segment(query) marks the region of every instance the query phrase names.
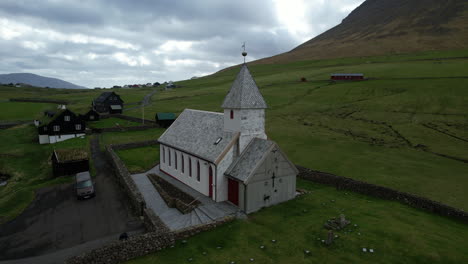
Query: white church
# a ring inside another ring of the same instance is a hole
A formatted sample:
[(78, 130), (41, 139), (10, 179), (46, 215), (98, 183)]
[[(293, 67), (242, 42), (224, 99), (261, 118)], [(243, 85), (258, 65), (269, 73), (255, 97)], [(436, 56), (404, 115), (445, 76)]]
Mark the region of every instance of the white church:
[(276, 143), (268, 139), (265, 133), (265, 111), (267, 105), (248, 69), (247, 65), (244, 63), (222, 105), (224, 113), (211, 112), (199, 110), (185, 109), (175, 121), (158, 140), (160, 144), (160, 170), (180, 181), (217, 202), (228, 201), (237, 206), (247, 214), (269, 206), (295, 198), (296, 192), (296, 177), (298, 170)]

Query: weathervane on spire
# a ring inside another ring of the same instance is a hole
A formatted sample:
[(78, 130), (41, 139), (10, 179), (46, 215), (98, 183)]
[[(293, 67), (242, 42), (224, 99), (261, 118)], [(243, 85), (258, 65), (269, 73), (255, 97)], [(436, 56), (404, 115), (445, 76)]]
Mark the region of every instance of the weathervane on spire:
[(245, 50), (245, 41), (242, 46), (243, 50), (242, 55), (244, 58), (244, 65), (245, 63), (245, 57), (247, 56), (247, 52)]

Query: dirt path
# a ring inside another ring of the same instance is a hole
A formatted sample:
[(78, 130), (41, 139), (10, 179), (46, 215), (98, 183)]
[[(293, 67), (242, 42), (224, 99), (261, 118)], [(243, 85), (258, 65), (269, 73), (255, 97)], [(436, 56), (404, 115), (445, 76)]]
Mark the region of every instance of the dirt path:
[[(113, 179), (114, 175), (106, 160), (104, 153), (100, 151), (98, 136), (92, 139), (92, 156), (97, 174), (95, 179), (96, 185), (96, 197), (88, 200), (78, 201), (74, 193), (72, 183), (44, 188), (37, 191), (35, 200), (22, 214), (12, 221), (0, 226), (0, 260), (16, 259), (47, 254), (68, 248), (75, 247), (75, 251), (68, 252), (68, 254), (78, 254), (86, 247), (84, 243), (98, 240), (105, 237), (114, 236), (116, 240), (119, 234), (125, 231), (137, 230), (143, 227), (139, 219), (132, 215), (129, 206), (125, 200), (125, 196)], [(44, 263), (51, 263), (52, 255), (46, 259)], [(41, 263), (29, 259), (26, 263)], [(57, 252), (56, 257), (64, 256)]]

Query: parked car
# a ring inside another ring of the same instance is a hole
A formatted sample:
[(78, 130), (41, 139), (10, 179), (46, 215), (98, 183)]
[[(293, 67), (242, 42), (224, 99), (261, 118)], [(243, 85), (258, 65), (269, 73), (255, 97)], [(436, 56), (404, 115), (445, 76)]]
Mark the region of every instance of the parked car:
[(84, 171), (86, 172), (81, 172), (76, 174), (76, 181), (75, 188), (78, 200), (79, 199), (85, 199), (90, 198), (95, 196), (95, 191), (92, 179), (91, 178), (89, 171)]

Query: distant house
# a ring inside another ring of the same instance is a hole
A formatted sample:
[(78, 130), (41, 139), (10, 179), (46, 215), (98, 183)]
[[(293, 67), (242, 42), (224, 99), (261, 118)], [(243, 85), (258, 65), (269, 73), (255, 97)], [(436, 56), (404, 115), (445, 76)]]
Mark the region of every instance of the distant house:
[(172, 83), (174, 82), (170, 81), (166, 84), (165, 89), (171, 89), (176, 88), (176, 85)]
[(51, 158), (52, 164), (53, 173), (54, 177), (57, 177), (66, 175), (70, 175), (85, 171), (89, 171), (89, 161), (88, 154), (86, 151), (79, 149), (58, 149), (53, 151)]
[(335, 74), (331, 74), (331, 80), (363, 80), (364, 78), (364, 74), (358, 73), (344, 73), (346, 74), (338, 73), (340, 74), (336, 73)]
[(176, 115), (173, 113), (157, 113), (155, 117), (155, 119), (156, 123), (165, 128), (169, 127), (175, 120), (176, 119)]
[(111, 114), (122, 113), (123, 107), (123, 103), (124, 101), (114, 92), (104, 92), (97, 98), (92, 102), (92, 108), (99, 113), (109, 113)]
[(90, 109), (86, 114), (82, 115), (80, 115), (80, 118), (85, 121), (96, 121), (100, 120), (100, 116), (98, 112), (93, 109)]
[(50, 119), (50, 121), (38, 127), (39, 141), (40, 144), (47, 144), (54, 143), (66, 140), (72, 138), (83, 136), (85, 135), (85, 122), (74, 113), (68, 109), (57, 111), (57, 113)]

